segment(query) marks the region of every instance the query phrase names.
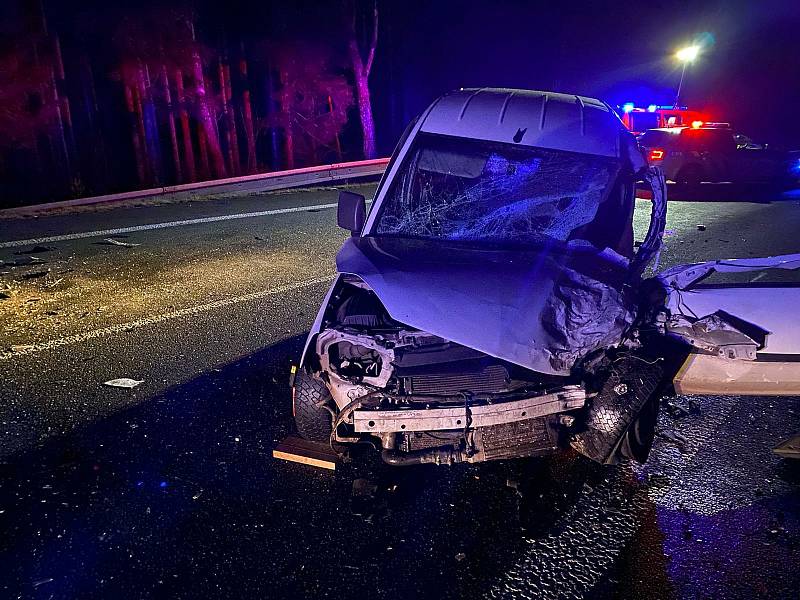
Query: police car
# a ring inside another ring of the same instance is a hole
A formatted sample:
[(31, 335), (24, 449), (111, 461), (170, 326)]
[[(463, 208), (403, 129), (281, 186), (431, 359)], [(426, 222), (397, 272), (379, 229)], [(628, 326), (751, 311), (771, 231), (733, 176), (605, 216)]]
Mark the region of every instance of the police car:
[(755, 144), (748, 138), (735, 134), (728, 124), (708, 124), (698, 121), (689, 126), (656, 128), (647, 130), (638, 137), (640, 145), (646, 149), (649, 163), (661, 167), (667, 180), (693, 187), (703, 182), (766, 183), (780, 185), (789, 185), (796, 181), (800, 170), (796, 154), (773, 150), (764, 145)]

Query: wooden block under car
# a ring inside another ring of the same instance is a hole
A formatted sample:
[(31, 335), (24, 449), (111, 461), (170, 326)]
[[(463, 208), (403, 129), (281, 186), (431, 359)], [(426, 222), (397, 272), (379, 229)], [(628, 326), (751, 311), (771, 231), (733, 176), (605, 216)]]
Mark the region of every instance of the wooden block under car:
[(338, 462), (338, 458), (329, 445), (322, 443), (309, 441), (296, 436), (289, 436), (277, 445), (273, 451), (273, 456), (276, 458), (331, 470), (335, 470)]

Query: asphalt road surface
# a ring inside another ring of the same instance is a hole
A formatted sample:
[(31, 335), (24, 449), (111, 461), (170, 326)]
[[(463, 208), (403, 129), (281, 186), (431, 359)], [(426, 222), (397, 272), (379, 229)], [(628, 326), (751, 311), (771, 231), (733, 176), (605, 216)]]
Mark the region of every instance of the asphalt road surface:
[[(334, 473), (272, 459), (273, 446), (293, 431), (287, 376), (334, 271), (333, 256), (346, 235), (335, 227), (334, 189), (183, 203), (85, 210), (25, 219), (0, 219), (0, 470), (0, 598), (278, 598), (614, 597), (633, 598), (797, 598), (800, 590), (800, 465), (773, 456), (771, 446), (800, 429), (800, 398), (708, 397), (673, 401), (687, 410), (662, 411), (655, 448), (647, 466), (599, 467), (569, 453), (549, 459), (391, 470), (367, 454)], [(672, 203), (661, 265), (723, 257), (748, 257), (800, 251), (800, 203), (795, 199), (754, 203), (722, 201)], [(104, 387), (102, 382), (122, 376), (144, 381), (133, 390)], [(641, 232), (648, 206), (641, 201), (635, 218)]]

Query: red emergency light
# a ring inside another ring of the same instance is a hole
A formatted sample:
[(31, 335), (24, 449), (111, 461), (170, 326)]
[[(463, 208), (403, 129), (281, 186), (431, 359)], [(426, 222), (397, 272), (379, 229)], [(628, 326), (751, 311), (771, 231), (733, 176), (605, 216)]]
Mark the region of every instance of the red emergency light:
[(684, 106), (679, 107), (671, 106), (649, 105), (645, 108), (636, 107), (633, 102), (627, 102), (618, 108), (618, 113), (626, 128), (635, 133), (639, 133), (647, 129), (667, 127), (683, 127), (690, 126), (695, 129), (708, 126), (707, 119), (712, 117), (699, 111), (691, 110)]

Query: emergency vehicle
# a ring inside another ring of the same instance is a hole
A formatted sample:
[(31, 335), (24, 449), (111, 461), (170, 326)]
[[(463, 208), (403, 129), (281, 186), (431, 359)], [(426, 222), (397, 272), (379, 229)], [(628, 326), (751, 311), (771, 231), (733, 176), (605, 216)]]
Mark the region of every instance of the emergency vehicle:
[(624, 103), (617, 111), (626, 128), (635, 134), (639, 134), (649, 129), (672, 127), (688, 126), (694, 123), (708, 121), (707, 116), (697, 110), (691, 110), (686, 107), (662, 106), (653, 104), (645, 108), (637, 107), (632, 103)]
[(695, 186), (703, 182), (769, 183), (788, 187), (796, 184), (798, 169), (798, 153), (775, 150), (765, 145), (757, 144), (742, 134), (735, 134), (728, 123), (706, 123), (695, 120), (690, 126), (675, 126), (649, 129), (637, 137), (641, 146), (647, 152), (648, 162), (661, 168), (666, 178), (680, 184)]

